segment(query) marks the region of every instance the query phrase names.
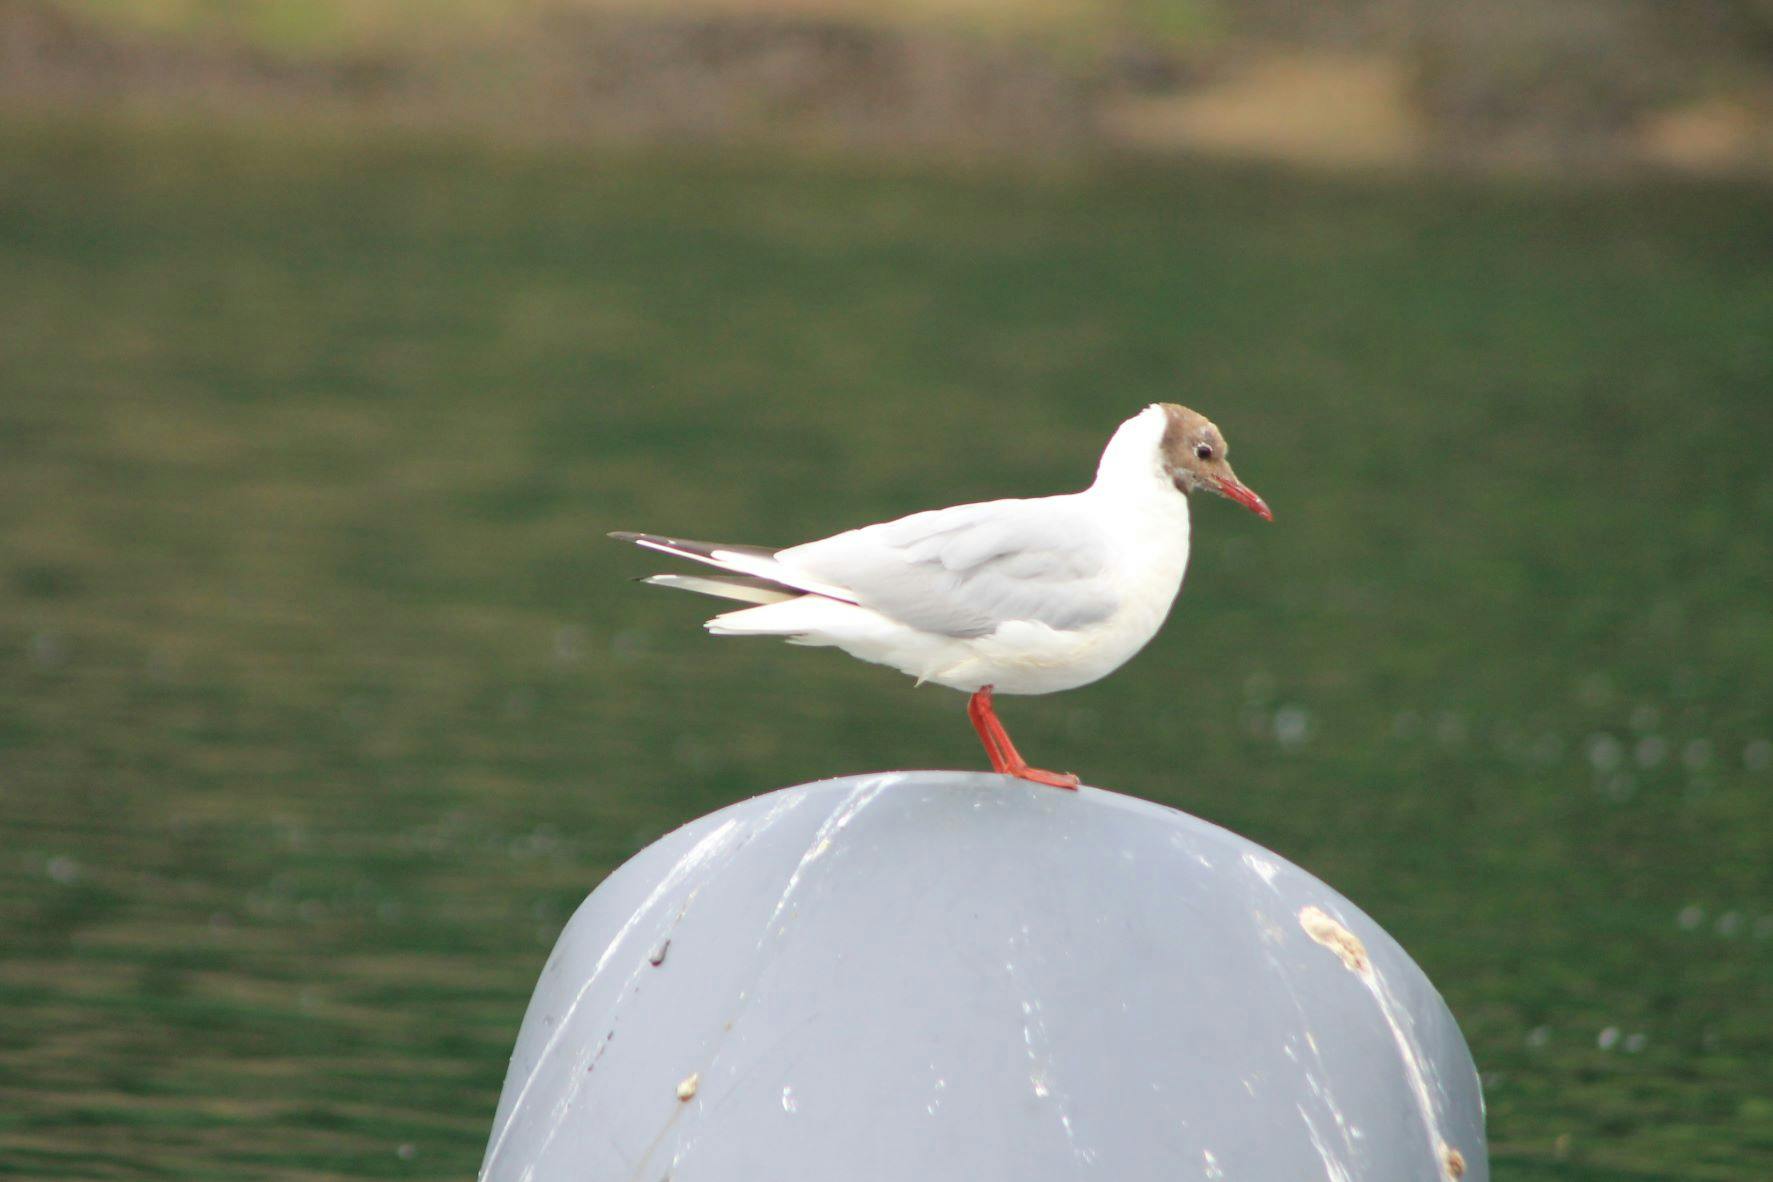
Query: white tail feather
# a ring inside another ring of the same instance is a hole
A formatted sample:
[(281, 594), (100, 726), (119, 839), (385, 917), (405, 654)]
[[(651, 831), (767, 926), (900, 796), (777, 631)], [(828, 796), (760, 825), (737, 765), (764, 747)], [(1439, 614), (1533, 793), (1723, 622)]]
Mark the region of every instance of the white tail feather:
[(723, 636), (783, 636), (804, 644), (833, 644), (826, 634), (853, 631), (858, 620), (879, 621), (874, 613), (840, 601), (808, 595), (783, 602), (729, 612), (708, 620), (704, 626), (711, 634)]
[(853, 603), (853, 593), (847, 589), (816, 580), (779, 562), (772, 556), (756, 552), (712, 548), (705, 552), (674, 545), (670, 539), (649, 535), (638, 535), (631, 539), (638, 545), (658, 552), (709, 565), (735, 573), (764, 579), (816, 595)]
[(689, 591), (720, 598), (760, 605), (781, 603), (799, 597), (795, 592), (730, 581), (719, 578), (669, 574), (646, 577), (643, 581), (649, 584)]

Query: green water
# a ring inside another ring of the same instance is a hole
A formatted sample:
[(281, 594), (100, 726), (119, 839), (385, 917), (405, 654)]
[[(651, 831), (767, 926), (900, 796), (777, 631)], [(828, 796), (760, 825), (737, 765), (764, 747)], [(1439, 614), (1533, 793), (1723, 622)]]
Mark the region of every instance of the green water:
[(527, 991), (561, 922), (604, 873), (651, 838), (723, 803), (782, 784), (876, 768), (983, 766), (959, 696), (827, 653), (703, 637), (704, 603), (628, 582), (656, 566), (601, 536), (620, 527), (781, 544), (938, 503), (1079, 487), (1113, 424), (1151, 400), (1182, 400), (1216, 417), (1275, 525), (1216, 502), (1197, 509), (1195, 560), (1177, 615), (1149, 650), (1107, 682), (1055, 698), (1005, 700), (1004, 718), (1034, 761), (1199, 813), (1280, 851), (1352, 896), (1409, 948), (1447, 996), (1485, 1076), (1498, 1178), (1752, 1179), (1773, 1176), (1773, 215), (1766, 192), (1671, 185), (1601, 193), (1348, 181), (1198, 167), (1043, 177), (474, 150), (390, 141), (13, 126), (0, 149), (0, 1174), (62, 1178), (468, 1177), (477, 1164)]

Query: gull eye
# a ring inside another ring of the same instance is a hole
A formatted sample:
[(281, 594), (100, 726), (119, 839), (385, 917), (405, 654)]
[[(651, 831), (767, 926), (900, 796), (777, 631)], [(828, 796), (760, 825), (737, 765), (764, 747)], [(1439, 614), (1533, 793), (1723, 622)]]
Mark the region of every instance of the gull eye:
[(1213, 457), (1213, 450), (1210, 445), (1203, 443), (1197, 445), (1195, 449), (1195, 454), (1197, 458), (1203, 461), (1210, 461)]

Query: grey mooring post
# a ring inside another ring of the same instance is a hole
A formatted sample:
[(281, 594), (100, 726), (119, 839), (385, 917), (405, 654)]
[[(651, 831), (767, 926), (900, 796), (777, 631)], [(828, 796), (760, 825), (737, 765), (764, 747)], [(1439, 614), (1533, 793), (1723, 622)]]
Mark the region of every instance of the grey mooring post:
[(1087, 787), (1075, 794), (978, 773), (910, 772), (853, 777), (786, 789), (724, 809), (666, 836), (609, 876), (571, 919), (542, 972), (517, 1042), (481, 1172), (487, 1182), (802, 1182), (1041, 1182), (1061, 1179), (1382, 1182), (1484, 1182), (1488, 1175), (1479, 1080), (1455, 1022), (1426, 976), (1371, 919), (1316, 879), (1252, 842), (1172, 809)]

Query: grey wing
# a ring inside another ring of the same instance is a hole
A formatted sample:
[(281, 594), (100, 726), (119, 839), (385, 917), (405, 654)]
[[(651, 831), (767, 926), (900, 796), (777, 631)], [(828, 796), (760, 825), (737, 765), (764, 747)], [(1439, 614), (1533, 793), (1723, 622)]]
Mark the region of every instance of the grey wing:
[(856, 602), (923, 630), (959, 637), (981, 636), (1010, 621), (1035, 621), (1058, 630), (1077, 630), (1110, 616), (1119, 604), (1108, 573), (1108, 545), (1093, 521), (1066, 497), (988, 502), (921, 513), (777, 552), (777, 562), (850, 591)]

